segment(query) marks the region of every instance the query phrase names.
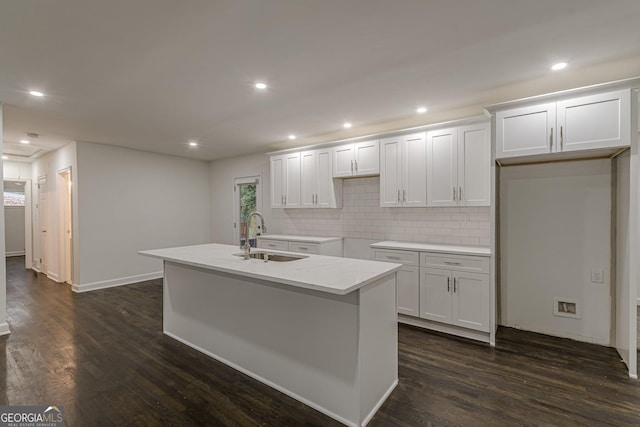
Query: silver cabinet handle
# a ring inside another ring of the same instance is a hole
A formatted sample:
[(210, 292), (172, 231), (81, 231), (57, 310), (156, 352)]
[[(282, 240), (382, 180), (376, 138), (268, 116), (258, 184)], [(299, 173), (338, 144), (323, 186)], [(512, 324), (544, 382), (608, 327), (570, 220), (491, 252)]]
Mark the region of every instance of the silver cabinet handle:
[(449, 265), (461, 265), (461, 263), (460, 262), (444, 261), (444, 264)]
[(287, 202), (287, 195), (284, 195), (284, 203), (286, 206)]
[(281, 195), (281, 204), (284, 205), (284, 195)]
[(272, 247), (276, 247), (276, 245), (274, 244), (269, 244), (266, 246)]
[(401, 260), (401, 258), (397, 256), (387, 256), (388, 259), (397, 260)]
[(453, 191), (453, 200), (455, 201), (457, 199), (456, 196), (456, 188), (454, 187), (452, 187)]
[(309, 249), (307, 247), (299, 246), (298, 245), (297, 250), (299, 250), (308, 251)]
[(351, 172), (353, 175), (354, 171), (354, 160), (351, 160)]
[(458, 197), (459, 201), (462, 201), (462, 188), (463, 187), (459, 186)]
[(355, 172), (357, 176), (358, 171), (358, 167), (357, 160), (354, 161), (355, 165)]
[(563, 146), (563, 126), (561, 126), (560, 129), (560, 149), (562, 152)]
[(398, 203), (401, 201), (400, 196), (400, 190), (398, 190), (398, 198), (397, 199)]
[(447, 292), (450, 292), (450, 277), (447, 277)]
[(454, 283), (453, 290), (455, 294), (457, 291), (457, 279), (455, 276), (453, 281)]
[(406, 190), (404, 189), (402, 190), (403, 196), (403, 202), (406, 202)]
[(553, 145), (553, 128), (551, 128), (550, 137), (550, 151), (552, 151)]

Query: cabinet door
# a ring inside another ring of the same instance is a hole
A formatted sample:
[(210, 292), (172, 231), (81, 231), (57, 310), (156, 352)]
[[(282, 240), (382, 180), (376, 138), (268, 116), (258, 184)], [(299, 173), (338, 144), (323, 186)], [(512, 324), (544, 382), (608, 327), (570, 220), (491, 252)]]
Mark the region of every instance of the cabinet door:
[(561, 151), (571, 151), (587, 149), (630, 146), (630, 90), (625, 90), (576, 98), (557, 103), (557, 118), (559, 145)]
[(337, 208), (342, 206), (342, 181), (338, 180), (337, 184), (333, 179), (332, 168), (332, 149), (321, 149), (316, 151), (317, 162), (316, 185), (316, 194), (315, 207), (320, 208)]
[(374, 141), (362, 142), (354, 144), (355, 162), (355, 175), (359, 176), (374, 175), (379, 175), (380, 170), (379, 167), (379, 141)]
[(427, 192), (427, 165), (426, 154), (427, 150), (426, 143), (426, 134), (423, 132), (415, 134), (404, 136), (403, 147), (402, 172), (403, 176), (402, 183), (402, 205), (409, 207), (423, 207), (427, 206), (426, 200)]
[(380, 142), (380, 207), (391, 207), (400, 206), (401, 202), (401, 191), (400, 187), (401, 175), (400, 171), (401, 161), (402, 137), (390, 138), (385, 139)]
[(300, 207), (300, 191), (301, 173), (300, 152), (290, 153), (285, 155), (285, 177), (284, 200), (284, 208), (296, 208)]
[(556, 122), (556, 103), (551, 103), (525, 107), (502, 111), (496, 113), (496, 159), (556, 152), (555, 126)]
[(458, 172), (457, 153), (457, 128), (432, 131), (427, 133), (427, 206), (457, 206), (457, 201), (458, 184), (457, 177)]
[(453, 276), (454, 280), (453, 289), (453, 303), (452, 324), (471, 329), (489, 332), (489, 322), (490, 318), (489, 309), (490, 302), (489, 281), (489, 276), (485, 274), (458, 272), (454, 272)]
[(420, 267), (420, 288), (419, 292), (420, 308), (420, 317), (422, 318), (445, 323), (451, 323), (452, 308), (451, 299), (451, 271), (445, 270)]
[(489, 122), (462, 127), (458, 130), (458, 204), (466, 206), (490, 206), (491, 139)]
[(284, 207), (284, 184), (285, 164), (285, 160), (284, 156), (274, 156), (270, 158), (270, 200), (272, 208), (280, 208)]
[(333, 148), (333, 178), (344, 177), (349, 177), (354, 175), (354, 161), (355, 157), (353, 144), (349, 144)]
[(419, 267), (411, 266), (403, 266), (397, 273), (397, 312), (403, 314), (418, 317), (419, 315)]
[(317, 158), (316, 151), (305, 151), (301, 153), (301, 168), (300, 191), (300, 199), (301, 207), (308, 208), (313, 208), (315, 204), (315, 196), (317, 188), (316, 182), (317, 166)]

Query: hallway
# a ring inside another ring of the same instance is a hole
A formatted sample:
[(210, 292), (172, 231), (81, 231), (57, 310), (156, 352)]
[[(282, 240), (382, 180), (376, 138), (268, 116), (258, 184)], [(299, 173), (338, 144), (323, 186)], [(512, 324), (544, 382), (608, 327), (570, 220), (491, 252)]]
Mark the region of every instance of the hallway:
[[(82, 294), (72, 294), (68, 285), (58, 284), (24, 269), (24, 257), (7, 258), (8, 282), (8, 313), (12, 334), (0, 338), (0, 405), (63, 405), (66, 423), (72, 426), (103, 425), (330, 426), (339, 424), (320, 413), (163, 335), (162, 330), (162, 280), (157, 280)], [(497, 348), (404, 326), (399, 326), (399, 385), (371, 422), (371, 426), (461, 425), (592, 425), (603, 424), (627, 426), (640, 424), (640, 382), (627, 378), (625, 369), (613, 349), (509, 329), (500, 329)]]

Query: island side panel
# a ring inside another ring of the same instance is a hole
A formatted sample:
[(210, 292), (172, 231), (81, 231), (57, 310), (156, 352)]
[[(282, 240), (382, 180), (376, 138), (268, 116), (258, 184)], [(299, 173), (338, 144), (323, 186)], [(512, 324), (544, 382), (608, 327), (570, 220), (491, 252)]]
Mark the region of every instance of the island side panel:
[(355, 292), (342, 296), (303, 289), (169, 262), (165, 262), (164, 303), (164, 332), (210, 356), (255, 378), (348, 425), (359, 425), (360, 414), (359, 381), (359, 293)]
[(396, 299), (396, 274), (395, 272), (361, 289), (360, 290), (360, 352), (361, 424), (366, 425), (393, 390), (398, 383), (398, 333)]

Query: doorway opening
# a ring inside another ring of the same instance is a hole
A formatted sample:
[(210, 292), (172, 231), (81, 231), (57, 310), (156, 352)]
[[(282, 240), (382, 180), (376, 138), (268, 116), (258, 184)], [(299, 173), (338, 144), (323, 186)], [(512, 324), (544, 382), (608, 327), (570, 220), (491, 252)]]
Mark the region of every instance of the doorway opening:
[(37, 189), (37, 202), (35, 212), (35, 221), (37, 221), (37, 225), (38, 235), (37, 239), (38, 243), (38, 252), (34, 252), (33, 269), (46, 275), (48, 275), (47, 261), (48, 251), (47, 225), (48, 221), (47, 178), (45, 175), (38, 178), (36, 189)]
[(59, 225), (58, 242), (60, 257), (60, 269), (59, 282), (72, 284), (73, 259), (72, 252), (73, 243), (72, 228), (72, 181), (71, 168), (69, 167), (57, 172), (58, 204), (58, 211)]
[(5, 229), (5, 254), (7, 257), (20, 256), (25, 256), (25, 259), (31, 257), (31, 227), (30, 180), (4, 180), (4, 207), (5, 221), (4, 225)]
[(257, 234), (262, 231), (258, 223), (252, 221), (251, 224), (247, 224), (248, 217), (251, 212), (262, 210), (262, 192), (261, 188), (262, 176), (258, 175), (255, 176), (234, 178), (234, 244), (240, 245), (244, 245), (245, 241), (245, 236), (249, 236), (249, 243), (251, 247), (257, 247)]

